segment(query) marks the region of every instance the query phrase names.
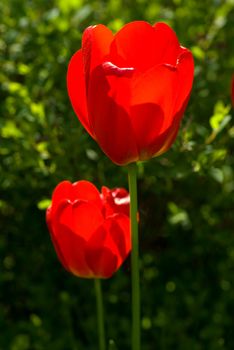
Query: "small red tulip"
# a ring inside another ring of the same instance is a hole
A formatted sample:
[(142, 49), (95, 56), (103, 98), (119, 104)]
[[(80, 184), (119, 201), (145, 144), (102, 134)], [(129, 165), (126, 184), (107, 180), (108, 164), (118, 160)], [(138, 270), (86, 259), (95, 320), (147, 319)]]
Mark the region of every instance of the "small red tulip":
[(233, 74), (231, 85), (231, 95), (233, 107), (234, 107), (234, 76)]
[(129, 206), (130, 201), (128, 192), (124, 189), (119, 188), (111, 190), (106, 187), (102, 187), (102, 193), (100, 194), (95, 186), (91, 183), (87, 181), (79, 181), (73, 184), (68, 181), (62, 181), (55, 189), (52, 196), (52, 205), (47, 209), (46, 216), (46, 220), (57, 255), (65, 269), (77, 276), (88, 278), (108, 278), (117, 270), (126, 258), (130, 251), (131, 247), (130, 231)]
[(126, 25), (114, 35), (109, 29), (102, 25), (90, 26), (85, 30), (82, 40), (82, 48), (75, 53), (70, 61), (67, 76), (68, 93), (74, 110), (83, 126), (96, 141), (107, 156), (116, 164), (123, 165), (140, 160), (146, 160), (164, 153), (169, 149), (176, 137), (183, 114), (187, 105), (192, 87), (194, 71), (193, 57), (190, 51), (180, 45), (175, 33), (166, 23), (158, 23), (153, 26), (143, 21), (136, 21)]

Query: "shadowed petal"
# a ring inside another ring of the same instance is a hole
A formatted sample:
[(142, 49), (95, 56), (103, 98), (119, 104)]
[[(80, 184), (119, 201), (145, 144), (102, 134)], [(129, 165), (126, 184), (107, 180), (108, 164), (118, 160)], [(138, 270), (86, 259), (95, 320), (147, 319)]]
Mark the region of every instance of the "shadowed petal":
[(148, 153), (150, 157), (155, 157), (160, 155), (166, 152), (171, 146), (175, 140), (176, 137), (179, 129), (181, 117), (181, 115), (177, 115), (174, 119), (173, 123), (172, 123), (168, 129), (158, 136), (156, 140), (150, 145), (148, 149)]
[(160, 106), (156, 104), (150, 103), (145, 103), (147, 104), (142, 104), (134, 106), (131, 109), (132, 124), (134, 125), (134, 129), (137, 141), (137, 145), (139, 150), (139, 157), (141, 160), (148, 159), (148, 149), (150, 145), (154, 142), (156, 138), (159, 134), (163, 124), (164, 120), (164, 114)]
[(118, 250), (118, 268), (126, 258), (129, 253), (131, 249), (131, 243), (130, 226), (130, 222), (129, 217), (123, 214), (116, 214), (113, 218), (109, 218), (111, 225), (110, 223), (109, 231), (113, 241), (114, 241)]
[(97, 277), (106, 278), (110, 277), (117, 269), (118, 263), (117, 250), (114, 242), (110, 238), (107, 226), (105, 222), (103, 225), (96, 230), (90, 239), (87, 245), (86, 253), (85, 254), (87, 262), (94, 275)]
[[(126, 258), (130, 250), (131, 245), (130, 230), (130, 222), (129, 217), (123, 214), (116, 214), (107, 219), (94, 233), (91, 237), (87, 244), (86, 257), (87, 262), (95, 275), (97, 271), (100, 276), (101, 271), (105, 271), (101, 276), (108, 277), (114, 273), (120, 266)], [(104, 266), (106, 260), (106, 265), (111, 264), (111, 266)], [(94, 257), (99, 257), (95, 262), (94, 258)]]
[(86, 258), (91, 269), (96, 278), (108, 278), (112, 276), (117, 269), (117, 258), (109, 249), (105, 248), (96, 248), (92, 249), (89, 249), (86, 254)]
[(61, 255), (63, 256), (65, 264), (65, 268), (77, 276), (84, 277), (89, 278), (87, 277), (92, 277), (92, 272), (89, 267), (86, 261), (85, 254), (86, 243), (84, 239), (76, 234), (67, 227), (62, 225), (57, 221), (54, 226), (55, 230), (55, 237), (54, 241), (56, 242), (55, 247), (57, 254), (61, 262)]
[(148, 151), (148, 147), (156, 140), (158, 136), (166, 130), (168, 126), (173, 120), (173, 114), (172, 114), (175, 102), (175, 92), (177, 89), (177, 70), (164, 65), (160, 65), (135, 78), (132, 83), (131, 112), (131, 122), (133, 126), (138, 148), (140, 153), (140, 159), (148, 159), (144, 157)]
[(100, 146), (106, 155), (112, 159), (112, 161), (118, 164), (126, 163), (136, 161), (138, 157), (138, 153), (134, 134), (128, 113), (125, 108), (129, 107), (129, 100), (130, 96), (129, 83), (130, 79), (127, 72), (127, 77), (125, 76), (107, 75), (103, 67), (99, 65), (93, 73), (90, 79), (89, 94), (88, 99), (90, 119), (92, 124), (95, 136)]
[[(136, 76), (132, 83), (131, 116), (132, 125), (133, 125), (141, 160), (147, 159), (151, 153), (152, 148), (159, 150), (162, 146), (162, 142), (166, 142), (164, 149), (168, 149), (167, 145), (171, 143), (171, 137), (165, 138), (168, 134), (172, 135), (177, 134), (170, 130), (179, 128), (178, 122), (182, 117), (191, 91), (194, 71), (192, 55), (187, 49), (180, 49), (181, 53), (176, 67), (164, 64), (155, 67), (144, 74)], [(173, 122), (176, 115), (177, 122)]]

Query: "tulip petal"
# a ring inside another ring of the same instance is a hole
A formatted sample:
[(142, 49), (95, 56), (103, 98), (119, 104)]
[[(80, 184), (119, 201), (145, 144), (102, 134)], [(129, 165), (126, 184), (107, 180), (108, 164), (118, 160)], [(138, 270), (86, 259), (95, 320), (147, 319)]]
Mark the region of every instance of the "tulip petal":
[(125, 108), (129, 106), (130, 93), (129, 86), (131, 77), (127, 76), (106, 75), (104, 68), (100, 66), (93, 71), (90, 81), (88, 100), (90, 119), (97, 140), (104, 153), (114, 162), (120, 165), (135, 161), (138, 159), (138, 150), (137, 150), (135, 138), (129, 116)]
[(78, 50), (72, 57), (69, 63), (67, 74), (67, 82), (68, 94), (73, 108), (77, 116), (81, 123), (90, 135), (92, 136), (92, 132), (90, 124), (88, 117), (86, 93), (85, 81), (84, 68), (82, 54), (82, 50)]
[(130, 222), (129, 217), (123, 214), (116, 214), (111, 218), (109, 218), (111, 225), (110, 223), (109, 232), (111, 237), (117, 248), (118, 252), (118, 268), (126, 258), (129, 253), (131, 249), (131, 243), (130, 226)]
[(175, 92), (177, 88), (177, 73), (168, 67), (163, 65), (160, 65), (139, 76), (133, 81), (131, 105), (131, 119), (135, 135), (136, 135), (137, 145), (140, 152), (140, 159), (143, 160), (148, 158), (148, 149), (153, 143), (157, 142), (157, 137), (172, 123), (173, 119), (172, 111), (173, 111), (175, 96)]
[(113, 216), (108, 218), (101, 227), (99, 227), (96, 231), (91, 237), (87, 244), (86, 255), (86, 260), (89, 266), (93, 270), (94, 275), (98, 274), (100, 276), (106, 277), (110, 277), (120, 266), (126, 258), (130, 251), (131, 246), (130, 227), (130, 222), (129, 217), (123, 214), (114, 214)]
[(164, 125), (169, 127), (161, 133), (157, 139), (154, 143), (153, 147), (148, 150), (153, 156), (158, 156), (167, 151), (170, 147), (174, 141), (177, 135), (179, 128), (181, 119), (184, 113), (188, 103), (192, 87), (193, 82), (194, 70), (194, 63), (192, 55), (190, 51), (184, 48), (180, 48), (180, 56), (178, 60), (177, 71), (178, 79), (177, 86), (177, 94), (175, 94), (175, 101), (172, 113), (173, 117), (173, 121), (171, 125)]
[(97, 249), (89, 250), (86, 254), (86, 258), (95, 278), (110, 278), (117, 269), (117, 258), (111, 251), (106, 248), (95, 248)]
[[(166, 65), (157, 65), (143, 74), (137, 76), (132, 82), (132, 90), (131, 105), (133, 112), (132, 123), (133, 123), (135, 132), (137, 127), (139, 130), (143, 127), (142, 123), (148, 124), (148, 127), (154, 129), (158, 133), (165, 124), (170, 124), (171, 120), (170, 118), (175, 98), (175, 91), (177, 91), (178, 86), (178, 75), (177, 68), (172, 68)], [(148, 108), (145, 104), (149, 104), (149, 111), (146, 116), (141, 113), (142, 104), (144, 109)], [(152, 125), (153, 120), (151, 118), (148, 123), (147, 116), (151, 117), (155, 116), (154, 124)], [(133, 111), (137, 108), (140, 109), (139, 113)], [(152, 104), (158, 106), (153, 108)], [(151, 112), (155, 108), (154, 114)]]
[(127, 63), (129, 67), (133, 67), (141, 71), (145, 71), (158, 64), (165, 63), (176, 64), (177, 55), (179, 48), (179, 42), (173, 30), (167, 25), (163, 23), (159, 23), (153, 28), (149, 23), (142, 21), (135, 21), (125, 25), (115, 36), (111, 48), (111, 58), (115, 64), (121, 66)]
[(56, 187), (53, 192), (52, 197), (52, 199), (53, 207), (55, 203), (59, 203), (62, 199), (67, 198), (69, 199), (70, 197), (72, 187), (72, 183), (69, 181), (65, 180), (61, 182), (60, 182)]
[(50, 206), (46, 211), (46, 221), (49, 231), (51, 239), (58, 257), (63, 266), (67, 271), (68, 268), (66, 262), (66, 260), (61, 250), (59, 245), (58, 244), (56, 239), (55, 238), (54, 230), (53, 225), (52, 215), (52, 207)]
[(46, 220), (47, 218), (47, 224), (50, 228), (50, 222), (53, 222), (53, 216), (57, 209), (61, 201), (65, 199), (71, 199), (72, 185), (72, 183), (66, 180), (59, 183), (54, 190), (52, 196), (52, 202), (51, 207), (47, 209)]
[(121, 213), (126, 215), (129, 216), (129, 212), (130, 198), (128, 191), (127, 191), (123, 188), (116, 188), (111, 190), (107, 187), (103, 186), (101, 191), (103, 200), (104, 201), (105, 215), (106, 218), (116, 213)]
[(52, 207), (51, 205), (47, 208), (46, 213), (46, 221), (49, 231), (52, 231), (52, 214), (51, 216), (52, 212)]
[[(54, 226), (55, 230), (55, 233), (53, 242), (55, 242), (55, 249), (57, 253), (58, 257), (68, 271), (72, 272), (75, 275), (81, 277), (92, 277), (93, 275), (86, 261), (85, 254), (86, 241), (81, 237), (76, 234), (67, 227), (63, 225), (56, 221)], [(60, 259), (62, 254), (63, 260)]]
[(104, 221), (102, 225), (98, 227), (96, 231), (95, 230), (88, 241), (87, 248), (92, 250), (93, 249), (98, 249), (102, 247), (109, 248), (107, 249), (111, 250), (114, 255), (117, 255), (118, 253), (115, 243), (112, 239), (109, 233), (110, 226), (111, 224), (111, 219), (110, 221), (109, 219)]
[[(69, 200), (74, 201), (78, 199), (81, 200), (85, 200), (94, 202), (98, 202), (100, 199), (100, 194), (95, 185), (94, 185), (90, 182), (85, 180), (81, 180), (74, 183), (72, 183), (68, 180), (64, 180), (57, 185), (53, 192), (52, 197), (52, 204), (54, 205), (55, 202), (59, 202), (64, 199), (68, 199)], [(125, 189), (126, 193), (128, 192)]]
[(110, 45), (113, 39), (113, 34), (108, 28), (101, 24), (94, 26), (90, 26), (84, 31), (82, 39), (82, 48), (84, 67), (85, 77), (86, 83), (86, 87), (88, 90), (89, 83), (89, 79), (90, 75), (95, 68), (103, 62), (108, 55), (110, 49)]
[(177, 135), (179, 129), (181, 117), (181, 113), (174, 118), (173, 122), (169, 128), (157, 137), (157, 138), (148, 149), (148, 156), (151, 157), (155, 157), (160, 155), (166, 152), (170, 147), (174, 141)]
[(72, 183), (66, 180), (59, 183), (59, 184), (55, 189), (52, 196), (52, 211), (55, 211), (57, 206), (60, 202), (61, 200), (66, 199), (67, 199), (73, 202), (74, 201), (78, 199), (81, 200), (87, 201), (91, 201), (96, 204), (100, 207), (102, 206), (99, 192), (95, 186), (91, 183), (89, 181), (83, 180)]
[(93, 233), (97, 231), (99, 227), (102, 227), (103, 219), (101, 212), (95, 204), (78, 200), (72, 203), (67, 200), (62, 200), (59, 204), (57, 209), (53, 216), (53, 231), (52, 229), (53, 240), (58, 257), (65, 267), (67, 269), (77, 276), (88, 277), (93, 277), (93, 273), (86, 261), (85, 253), (88, 240), (92, 237)]
[(108, 226), (106, 221), (103, 226), (99, 227), (93, 235), (87, 244), (86, 252), (85, 256), (89, 267), (93, 273), (97, 277), (108, 278), (117, 270), (118, 266), (118, 252), (115, 244), (112, 240), (108, 232)]
[(72, 231), (76, 235), (81, 237), (87, 241), (91, 236), (97, 229), (103, 223), (104, 219), (100, 208), (99, 208), (94, 204), (90, 202), (87, 202), (79, 200), (73, 203), (68, 200), (64, 200), (60, 202), (57, 210), (54, 215), (60, 224)]
[(98, 207), (102, 208), (102, 205), (99, 192), (95, 186), (90, 182), (85, 180), (81, 180), (72, 184), (72, 198), (71, 198), (73, 201), (78, 199), (80, 200), (89, 201), (94, 203), (97, 204)]
[[(174, 124), (174, 119), (176, 115), (180, 120), (182, 117), (190, 94), (193, 78), (193, 62), (191, 53), (187, 50), (182, 52), (177, 66), (175, 67), (168, 65), (161, 65), (157, 66), (143, 74), (137, 76), (133, 79), (132, 86), (131, 113), (131, 118), (137, 141), (138, 149), (141, 151), (140, 156), (141, 161), (150, 157), (152, 148), (158, 150), (162, 147), (162, 143), (168, 143), (165, 137), (168, 133), (171, 135), (176, 133), (170, 130), (172, 127), (178, 129), (178, 121)], [(168, 149), (166, 144), (164, 148)]]
[(155, 37), (154, 39), (157, 44), (157, 60), (155, 61), (155, 65), (164, 63), (165, 64), (170, 64), (175, 66), (177, 62), (178, 54), (180, 50), (180, 45), (177, 37), (174, 31), (166, 24), (162, 22), (158, 22), (153, 26), (155, 30)]
[(154, 44), (154, 37), (155, 31), (153, 27), (148, 23), (143, 21), (135, 21), (127, 24), (117, 32), (112, 43), (110, 55), (112, 60), (114, 64), (121, 66), (126, 64), (130, 67), (138, 68), (136, 69), (143, 71), (152, 67), (155, 63), (155, 59), (157, 56), (157, 48)]
[(154, 143), (158, 136), (162, 127), (164, 120), (164, 114), (162, 110), (159, 105), (151, 103), (143, 104), (137, 105), (132, 107), (131, 112), (136, 138), (139, 151), (139, 155), (140, 160), (145, 160), (149, 158), (149, 147)]
[(193, 57), (190, 51), (184, 48), (180, 48), (180, 54), (178, 60), (177, 68), (178, 74), (177, 88), (177, 92), (173, 114), (178, 114), (181, 110), (183, 114), (187, 105), (191, 92), (193, 82), (194, 74), (194, 64)]

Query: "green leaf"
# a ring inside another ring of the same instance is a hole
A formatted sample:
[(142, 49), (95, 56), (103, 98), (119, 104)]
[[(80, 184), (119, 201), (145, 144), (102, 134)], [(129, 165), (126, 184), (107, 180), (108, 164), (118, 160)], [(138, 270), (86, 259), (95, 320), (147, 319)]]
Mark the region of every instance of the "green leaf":
[(49, 199), (43, 199), (37, 203), (37, 205), (38, 209), (42, 210), (46, 210), (50, 205), (51, 204), (51, 200)]
[(216, 131), (220, 132), (229, 122), (231, 120), (231, 116), (229, 115), (228, 114), (231, 108), (230, 105), (226, 106), (224, 105), (222, 101), (218, 101), (215, 106), (214, 109), (214, 113), (211, 117), (210, 120), (210, 124), (213, 130)]
[(21, 131), (16, 125), (14, 121), (7, 121), (3, 127), (1, 131), (1, 134), (3, 138), (15, 138), (15, 139), (23, 137), (23, 133)]

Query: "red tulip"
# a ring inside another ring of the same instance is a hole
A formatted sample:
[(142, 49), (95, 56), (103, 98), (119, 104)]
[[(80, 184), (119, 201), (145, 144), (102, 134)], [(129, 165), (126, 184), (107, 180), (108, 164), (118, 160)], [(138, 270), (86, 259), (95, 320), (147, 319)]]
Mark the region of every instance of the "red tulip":
[(158, 23), (153, 26), (143, 21), (136, 21), (126, 25), (114, 35), (109, 29), (102, 25), (90, 26), (85, 30), (82, 40), (82, 48), (75, 53), (70, 61), (67, 76), (68, 93), (74, 110), (83, 126), (96, 141), (107, 156), (116, 164), (123, 165), (140, 160), (146, 160), (152, 157), (157, 156), (167, 151), (175, 139), (179, 128), (180, 122), (188, 102), (193, 82), (194, 66), (192, 55), (190, 51), (180, 45), (175, 33), (166, 23)]
[(234, 76), (233, 74), (231, 85), (231, 93), (232, 103), (234, 107)]
[(129, 253), (131, 248), (129, 210), (129, 193), (124, 189), (115, 189), (111, 190), (106, 187), (102, 187), (102, 193), (100, 194), (94, 185), (87, 181), (79, 181), (72, 184), (68, 181), (62, 181), (55, 189), (52, 196), (52, 205), (47, 209), (46, 220), (57, 255), (65, 269), (77, 276), (88, 278), (108, 278), (117, 270), (126, 258)]

